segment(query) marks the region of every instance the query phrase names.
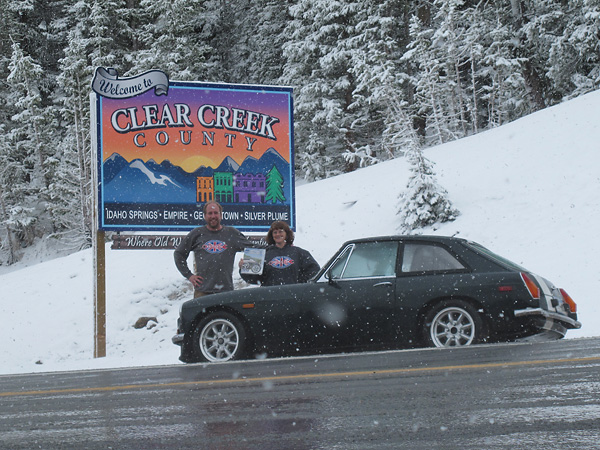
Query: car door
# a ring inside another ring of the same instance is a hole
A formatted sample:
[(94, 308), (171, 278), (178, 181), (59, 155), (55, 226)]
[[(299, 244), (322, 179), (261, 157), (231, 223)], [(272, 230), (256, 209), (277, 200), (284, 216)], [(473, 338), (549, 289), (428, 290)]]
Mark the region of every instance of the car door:
[(322, 325), (320, 337), (322, 345), (333, 345), (339, 347), (356, 347), (385, 346), (396, 341), (396, 302), (395, 298), (398, 246), (398, 241), (359, 242), (348, 245), (339, 255), (319, 281), (323, 287), (323, 301), (316, 305), (315, 316)]

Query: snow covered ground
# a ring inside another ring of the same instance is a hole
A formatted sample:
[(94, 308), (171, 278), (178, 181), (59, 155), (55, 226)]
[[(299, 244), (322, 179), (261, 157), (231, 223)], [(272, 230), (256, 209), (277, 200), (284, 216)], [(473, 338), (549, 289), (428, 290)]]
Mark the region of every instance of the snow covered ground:
[[(448, 191), (450, 200), (462, 212), (456, 221), (424, 230), (424, 234), (456, 235), (474, 240), (564, 287), (577, 303), (582, 329), (568, 332), (567, 338), (600, 336), (600, 304), (596, 298), (600, 282), (600, 239), (596, 234), (600, 218), (600, 90), (491, 131), (426, 150), (425, 155), (434, 162), (439, 183)], [(107, 357), (93, 359), (93, 262), (91, 249), (44, 262), (41, 255), (12, 268), (0, 267), (0, 374), (25, 373), (79, 369), (178, 364), (179, 348), (171, 343), (180, 304), (191, 297), (189, 284), (175, 269), (171, 250), (112, 250), (107, 244)], [(296, 244), (307, 249), (323, 264), (349, 238), (395, 234), (398, 222), (396, 211), (397, 196), (405, 187), (409, 171), (405, 159), (397, 159), (338, 177), (298, 186), (296, 196), (298, 221)], [(155, 317), (159, 323), (139, 329), (132, 327), (141, 316)]]

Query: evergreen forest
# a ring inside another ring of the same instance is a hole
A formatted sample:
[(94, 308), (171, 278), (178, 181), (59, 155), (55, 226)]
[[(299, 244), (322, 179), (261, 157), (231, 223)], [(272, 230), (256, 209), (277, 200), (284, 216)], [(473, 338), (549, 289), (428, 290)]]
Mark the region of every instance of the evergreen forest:
[(90, 102), (91, 80), (97, 67), (115, 68), (121, 77), (137, 75), (151, 69), (163, 70), (171, 80), (281, 85), (294, 87), (296, 174), (312, 182), (400, 156), (418, 160), (420, 149), (468, 136), (506, 123), (533, 112), (597, 89), (600, 82), (600, 0), (0, 0), (0, 265), (17, 262), (25, 249), (41, 239), (54, 239), (71, 252), (91, 246), (94, 185), (91, 180)]

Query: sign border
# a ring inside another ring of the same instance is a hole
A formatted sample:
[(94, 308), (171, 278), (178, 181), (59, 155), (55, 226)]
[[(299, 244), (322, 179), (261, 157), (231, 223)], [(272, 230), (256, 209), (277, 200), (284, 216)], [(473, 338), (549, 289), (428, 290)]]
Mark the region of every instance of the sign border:
[[(292, 230), (296, 229), (295, 167), (294, 161), (295, 149), (294, 145), (293, 88), (288, 86), (219, 83), (192, 81), (169, 81), (169, 88), (181, 88), (240, 91), (249, 92), (259, 92), (263, 91), (284, 93), (288, 95), (289, 139), (290, 158), (289, 167), (289, 176), (291, 197), (289, 207), (290, 218), (287, 222)], [(198, 224), (190, 225), (151, 225), (145, 224), (135, 225), (131, 224), (123, 225), (106, 225), (103, 210), (105, 205), (102, 188), (103, 176), (102, 158), (103, 154), (102, 141), (102, 108), (103, 96), (92, 92), (96, 121), (96, 134), (94, 145), (95, 152), (96, 187), (97, 207), (98, 220), (97, 225), (99, 230), (119, 232), (126, 231), (134, 231), (146, 232), (150, 231), (161, 232), (187, 232), (196, 227), (204, 224), (202, 219)], [(270, 224), (260, 225), (237, 225), (224, 218), (222, 224), (233, 226), (243, 232), (265, 232), (269, 230)], [(201, 209), (202, 203), (196, 203), (196, 208)], [(224, 212), (227, 212), (227, 204), (223, 204)], [(187, 205), (192, 208), (192, 202)]]

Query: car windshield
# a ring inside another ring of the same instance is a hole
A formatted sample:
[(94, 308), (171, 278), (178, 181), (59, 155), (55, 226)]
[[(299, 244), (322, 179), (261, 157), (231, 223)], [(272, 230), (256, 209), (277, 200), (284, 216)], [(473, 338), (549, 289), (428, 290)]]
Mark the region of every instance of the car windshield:
[(474, 242), (467, 242), (468, 247), (469, 246), (478, 252), (483, 254), (504, 265), (516, 270), (521, 271), (526, 271), (528, 270), (519, 265), (497, 254), (486, 248), (481, 245)]

